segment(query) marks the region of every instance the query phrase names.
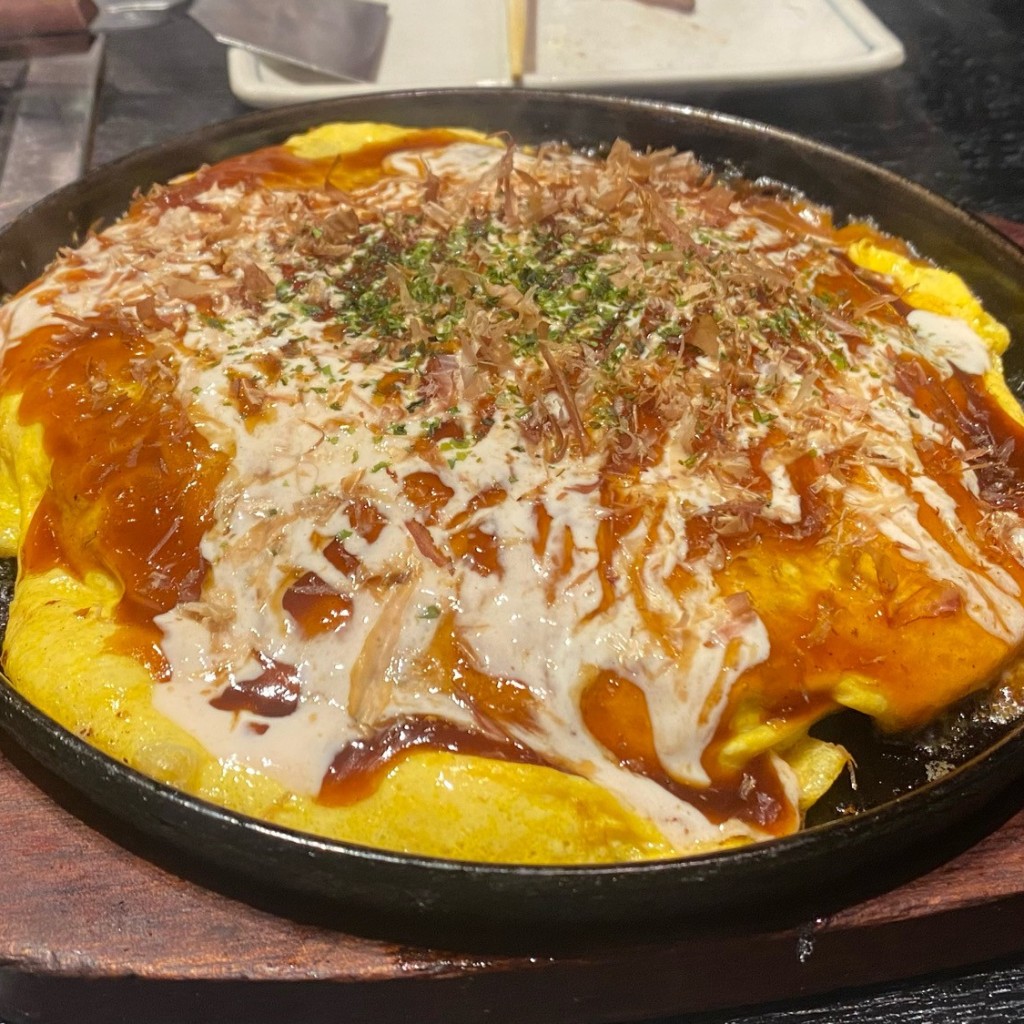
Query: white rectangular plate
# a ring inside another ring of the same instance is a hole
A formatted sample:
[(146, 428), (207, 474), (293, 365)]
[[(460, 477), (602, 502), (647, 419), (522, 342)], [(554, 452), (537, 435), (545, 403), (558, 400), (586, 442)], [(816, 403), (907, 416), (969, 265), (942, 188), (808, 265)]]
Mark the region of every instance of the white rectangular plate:
[[(739, 85), (824, 80), (870, 74), (900, 65), (905, 55), (900, 41), (858, 0), (696, 0), (696, 10), (689, 14), (640, 0), (531, 0), (533, 27), (527, 53), (525, 86), (574, 89), (612, 88), (627, 91), (687, 85)], [(227, 51), (230, 86), (241, 101), (262, 107), (391, 89), (508, 85), (509, 79), (505, 10), (501, 0), (388, 0), (391, 22), (375, 81), (353, 85), (237, 49)]]

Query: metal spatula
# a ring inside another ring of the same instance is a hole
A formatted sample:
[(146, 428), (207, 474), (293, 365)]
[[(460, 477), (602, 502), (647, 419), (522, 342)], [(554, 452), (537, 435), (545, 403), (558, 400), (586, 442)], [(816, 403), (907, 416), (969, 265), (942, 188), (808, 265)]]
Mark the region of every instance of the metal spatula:
[(223, 43), (312, 69), (321, 73), (352, 81), (371, 81), (375, 78), (389, 21), (387, 5), (369, 0), (195, 0), (189, 11), (190, 15)]

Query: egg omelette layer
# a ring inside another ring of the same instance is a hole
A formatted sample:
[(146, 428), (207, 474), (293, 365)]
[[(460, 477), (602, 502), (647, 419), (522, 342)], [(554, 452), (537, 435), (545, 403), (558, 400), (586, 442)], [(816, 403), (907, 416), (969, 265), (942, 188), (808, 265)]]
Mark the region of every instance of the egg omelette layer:
[(122, 219), (66, 252), (0, 311), (0, 537), (20, 566), (3, 661), (17, 688), (51, 716), (132, 767), (203, 798), (284, 826), (386, 849), (465, 859), (529, 863), (599, 862), (673, 856), (790, 834), (848, 761), (843, 749), (808, 737), (810, 725), (841, 706), (860, 710), (886, 729), (914, 728), (978, 688), (1011, 683), (1024, 631), (1021, 412), (1003, 382), (999, 357), (1009, 338), (959, 280), (862, 222), (840, 227), (805, 198), (709, 171), (688, 153), (635, 151), (622, 141), (598, 158), (555, 145), (526, 149), (470, 132), (354, 124), (325, 126), (270, 148), (231, 158), (137, 197)]

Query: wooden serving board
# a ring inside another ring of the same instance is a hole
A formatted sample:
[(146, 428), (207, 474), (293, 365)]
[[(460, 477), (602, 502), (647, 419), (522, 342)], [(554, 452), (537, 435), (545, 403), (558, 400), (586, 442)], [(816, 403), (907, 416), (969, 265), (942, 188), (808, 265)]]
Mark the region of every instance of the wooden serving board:
[[(374, 1024), (489, 1021), (519, 1024), (621, 1022), (683, 1012), (752, 1004), (918, 974), (1024, 950), (1024, 814), (1003, 798), (984, 820), (933, 855), (953, 858), (915, 881), (827, 916), (780, 930), (709, 922), (661, 935), (575, 936), (567, 943), (519, 934), (430, 942), (428, 921), (413, 935), (374, 937), (374, 921), (323, 923), (308, 909), (269, 904), (264, 894), (186, 866), (107, 816), (37, 765), (5, 737), (0, 740), (0, 1019), (39, 1019), (54, 1024), (164, 1024), (370, 1021)], [(973, 846), (978, 831), (992, 826), (991, 814), (1010, 819)]]

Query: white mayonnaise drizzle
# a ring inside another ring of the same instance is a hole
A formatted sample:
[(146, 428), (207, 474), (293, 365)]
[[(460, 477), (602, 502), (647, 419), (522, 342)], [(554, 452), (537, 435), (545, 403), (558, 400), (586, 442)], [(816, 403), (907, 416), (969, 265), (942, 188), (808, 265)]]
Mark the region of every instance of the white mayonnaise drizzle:
[(923, 353), (928, 360), (944, 370), (948, 377), (951, 365), (966, 373), (978, 375), (985, 373), (991, 366), (991, 354), (983, 339), (963, 320), (925, 310), (912, 310), (906, 318), (915, 333)]

